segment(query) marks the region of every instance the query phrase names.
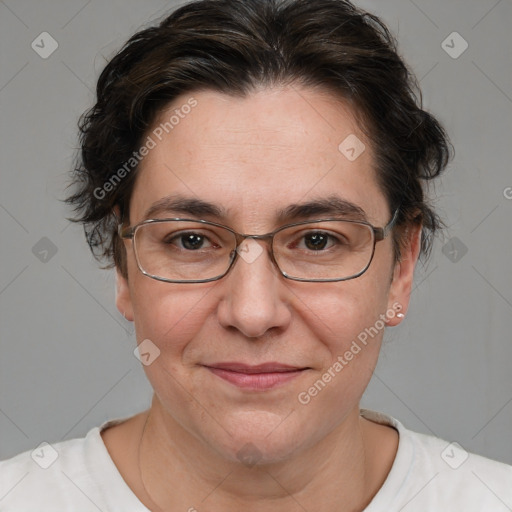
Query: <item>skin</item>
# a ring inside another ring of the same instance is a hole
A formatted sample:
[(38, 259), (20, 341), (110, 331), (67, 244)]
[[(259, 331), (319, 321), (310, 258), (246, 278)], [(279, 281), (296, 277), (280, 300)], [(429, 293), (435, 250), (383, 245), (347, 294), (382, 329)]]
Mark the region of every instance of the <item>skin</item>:
[[(419, 249), (420, 227), (409, 230), (400, 263), (394, 264), (391, 237), (379, 242), (371, 266), (359, 279), (330, 283), (300, 283), (282, 277), (273, 265), (266, 250), (250, 264), (240, 258), (229, 274), (217, 282), (198, 284), (169, 284), (150, 279), (138, 271), (130, 241), (126, 240), (128, 278), (118, 274), (117, 308), (135, 324), (138, 343), (148, 338), (160, 349), (160, 356), (144, 369), (155, 393), (149, 410), (103, 432), (103, 439), (122, 476), (140, 500), (150, 509), (247, 511), (362, 510), (381, 487), (393, 463), (399, 439), (396, 430), (371, 422), (359, 416), (359, 402), (376, 366), (383, 329), (306, 406), (298, 402), (298, 393), (308, 390), (364, 330), (398, 302), (406, 314)], [(178, 194), (215, 203), (228, 210), (225, 218), (207, 217), (243, 233), (262, 234), (277, 228), (276, 211), (294, 203), (337, 195), (362, 207), (373, 226), (386, 226), (392, 215), (376, 180), (371, 144), (362, 134), (349, 107), (328, 93), (296, 86), (261, 90), (239, 99), (208, 90), (193, 93), (198, 105), (142, 161), (130, 204), (130, 226), (144, 219), (145, 210), (166, 195)], [(251, 365), (271, 361), (311, 368), (279, 388), (258, 392), (242, 390), (216, 376), (201, 365), (221, 361), (240, 361)], [(350, 133), (365, 142), (366, 150), (352, 163), (337, 148)], [(241, 463), (236, 454), (248, 442), (256, 447), (260, 458), (252, 468)], [(162, 120), (190, 98), (186, 94), (171, 103)], [(402, 319), (393, 317), (386, 326), (394, 326)], [(180, 216), (170, 212), (159, 217)]]

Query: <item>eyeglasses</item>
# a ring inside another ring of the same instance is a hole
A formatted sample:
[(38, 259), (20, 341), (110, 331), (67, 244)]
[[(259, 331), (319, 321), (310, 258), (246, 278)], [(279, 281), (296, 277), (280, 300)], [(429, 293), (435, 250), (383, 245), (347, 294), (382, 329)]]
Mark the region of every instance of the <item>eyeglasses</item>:
[(118, 226), (119, 236), (124, 239), (131, 239), (138, 268), (145, 275), (156, 280), (173, 283), (202, 283), (218, 280), (225, 276), (233, 266), (239, 254), (249, 261), (243, 253), (249, 250), (241, 244), (247, 239), (264, 240), (269, 242), (271, 260), (283, 276), (291, 280), (313, 282), (328, 282), (349, 280), (361, 276), (369, 267), (374, 255), (376, 242), (384, 240), (395, 224), (398, 216), (398, 208), (389, 223), (383, 228), (375, 227), (366, 222), (331, 218), (287, 224), (270, 233), (259, 235), (241, 234), (226, 226), (211, 221), (178, 218), (145, 220), (131, 227)]

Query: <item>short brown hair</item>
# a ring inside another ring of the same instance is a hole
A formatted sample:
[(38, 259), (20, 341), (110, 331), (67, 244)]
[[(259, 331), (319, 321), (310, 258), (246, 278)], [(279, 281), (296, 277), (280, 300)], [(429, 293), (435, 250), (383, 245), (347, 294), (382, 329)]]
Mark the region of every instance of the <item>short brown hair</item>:
[(421, 92), (415, 78), (398, 54), (396, 41), (380, 19), (343, 0), (195, 0), (177, 9), (156, 26), (145, 29), (133, 35), (102, 71), (97, 84), (97, 103), (81, 117), (79, 124), (81, 149), (73, 174), (73, 191), (67, 200), (74, 208), (76, 216), (73, 220), (83, 223), (89, 245), (96, 256), (126, 273), (124, 248), (116, 232), (118, 219), (114, 213), (116, 207), (124, 219), (129, 216), (128, 208), (136, 174), (136, 166), (104, 194), (97, 193), (133, 155), (161, 111), (177, 96), (202, 89), (209, 89), (232, 95), (245, 96), (257, 87), (293, 84), (323, 88), (352, 105), (373, 145), (378, 181), (392, 211), (399, 207), (399, 216), (394, 236), (395, 258), (399, 260), (403, 229), (410, 224), (422, 224), (422, 255), (427, 256), (431, 249), (432, 237), (443, 223), (429, 205), (424, 193), (425, 183), (441, 173), (449, 161), (451, 145), (441, 124), (422, 108)]

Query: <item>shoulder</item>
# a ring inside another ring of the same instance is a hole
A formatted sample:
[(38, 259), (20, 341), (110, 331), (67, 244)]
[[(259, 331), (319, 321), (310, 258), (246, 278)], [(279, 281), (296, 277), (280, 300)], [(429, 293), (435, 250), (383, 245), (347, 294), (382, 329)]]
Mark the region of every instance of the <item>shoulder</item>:
[(392, 509), (417, 512), (439, 510), (460, 510), (465, 512), (486, 510), (501, 511), (511, 510), (512, 504), (512, 466), (468, 452), (460, 444), (409, 430), (394, 418), (371, 411), (362, 411), (362, 415), (373, 421), (390, 425), (399, 431), (399, 446), (394, 463), (386, 481), (374, 500), (377, 508), (370, 506), (368, 512), (378, 511), (384, 503)]
[(58, 510), (79, 510), (85, 512), (103, 510), (121, 510), (126, 506), (134, 511), (147, 511), (138, 501), (124, 482), (101, 439), (100, 430), (113, 422), (108, 422), (102, 426), (91, 429), (85, 437), (52, 444), (43, 443), (33, 450), (27, 451), (9, 459), (0, 462), (0, 511), (5, 512), (46, 512)]
[(477, 493), (479, 489), (486, 494), (489, 488), (495, 486), (496, 490), (503, 490), (503, 497), (512, 498), (512, 466), (469, 452), (457, 442), (451, 442), (429, 435), (408, 431), (407, 435), (413, 447), (415, 464), (431, 471), (433, 478), (438, 478), (447, 484), (456, 486), (471, 485)]
[(81, 496), (80, 486), (84, 486), (83, 477), (84, 459), (86, 451), (85, 447), (95, 435), (92, 429), (86, 438), (75, 439), (53, 444), (43, 443), (33, 450), (22, 453), (10, 459), (0, 462), (0, 509), (8, 511), (36, 510), (39, 506), (44, 511), (46, 506), (63, 507), (70, 507), (77, 501), (84, 510), (89, 510), (88, 505)]

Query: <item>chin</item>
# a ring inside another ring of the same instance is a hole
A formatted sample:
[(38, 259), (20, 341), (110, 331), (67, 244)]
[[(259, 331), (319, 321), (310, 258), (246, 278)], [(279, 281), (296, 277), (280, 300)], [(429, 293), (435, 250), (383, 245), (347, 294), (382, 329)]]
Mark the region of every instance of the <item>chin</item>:
[(297, 452), (313, 441), (307, 438), (307, 430), (297, 424), (297, 418), (287, 410), (281, 414), (271, 413), (267, 411), (256, 411), (236, 412), (231, 417), (227, 415), (223, 423), (229, 434), (224, 431), (220, 434), (222, 439), (208, 439), (215, 450), (228, 460), (240, 463), (250, 467), (268, 465), (278, 463), (293, 457)]

